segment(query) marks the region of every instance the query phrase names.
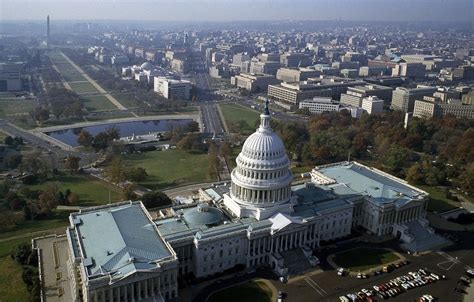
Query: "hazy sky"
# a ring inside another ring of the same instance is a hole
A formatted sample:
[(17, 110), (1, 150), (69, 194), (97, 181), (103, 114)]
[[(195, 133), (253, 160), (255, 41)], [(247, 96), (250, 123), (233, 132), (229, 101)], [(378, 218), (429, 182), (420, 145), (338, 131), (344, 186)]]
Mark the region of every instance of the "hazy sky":
[(399, 21), (416, 20), (472, 21), (474, 17), (473, 0), (166, 0), (19, 0), (0, 0), (0, 20), (20, 20), (27, 19), (31, 20), (44, 19), (47, 14), (51, 15), (52, 20), (143, 20), (170, 21), (223, 21), (246, 20), (277, 20), (281, 19), (304, 20), (332, 20), (336, 19), (351, 20)]

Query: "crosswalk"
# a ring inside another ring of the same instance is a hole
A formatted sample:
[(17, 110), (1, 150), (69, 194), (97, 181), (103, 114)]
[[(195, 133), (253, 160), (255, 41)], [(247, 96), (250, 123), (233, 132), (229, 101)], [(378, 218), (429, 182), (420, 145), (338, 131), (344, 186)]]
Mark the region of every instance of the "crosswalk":
[(309, 277), (305, 277), (304, 279), (307, 284), (312, 288), (320, 295), (323, 297), (327, 295), (328, 293), (317, 283), (311, 278)]

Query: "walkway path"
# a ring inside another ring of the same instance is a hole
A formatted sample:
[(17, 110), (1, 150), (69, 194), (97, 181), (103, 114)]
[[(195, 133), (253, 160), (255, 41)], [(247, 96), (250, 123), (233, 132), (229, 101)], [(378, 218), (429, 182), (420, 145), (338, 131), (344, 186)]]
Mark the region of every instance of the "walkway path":
[[(124, 106), (116, 99), (105, 90), (94, 80), (81, 68), (77, 65), (68, 57), (62, 52), (59, 53), (75, 68), (82, 74), (87, 81), (88, 81), (101, 93), (113, 104), (119, 109), (122, 110), (126, 110), (128, 109)], [(139, 116), (132, 112), (132, 114), (138, 117)]]

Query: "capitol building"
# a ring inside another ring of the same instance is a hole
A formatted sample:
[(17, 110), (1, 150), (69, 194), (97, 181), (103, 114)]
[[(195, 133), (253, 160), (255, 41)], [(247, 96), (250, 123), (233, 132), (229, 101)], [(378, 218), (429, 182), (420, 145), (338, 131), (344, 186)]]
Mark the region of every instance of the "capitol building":
[(229, 182), (219, 183), (199, 190), (199, 203), (177, 206), (161, 211), (161, 217), (153, 219), (141, 202), (125, 202), (85, 209), (71, 215), (64, 242), (67, 247), (67, 266), (70, 301), (165, 301), (178, 297), (178, 278), (182, 276), (209, 277), (237, 266), (249, 268), (264, 266), (271, 268), (278, 276), (288, 277), (296, 274), (295, 265), (318, 266), (317, 249), (322, 243), (347, 237), (356, 229), (378, 236), (398, 236), (406, 249), (416, 252), (427, 250), (442, 242), (426, 221), (427, 193), (391, 175), (356, 162), (342, 162), (316, 167), (297, 183), (289, 169), (290, 161), (282, 141), (270, 126), (271, 115), (267, 106), (260, 117), (260, 126), (244, 143)]

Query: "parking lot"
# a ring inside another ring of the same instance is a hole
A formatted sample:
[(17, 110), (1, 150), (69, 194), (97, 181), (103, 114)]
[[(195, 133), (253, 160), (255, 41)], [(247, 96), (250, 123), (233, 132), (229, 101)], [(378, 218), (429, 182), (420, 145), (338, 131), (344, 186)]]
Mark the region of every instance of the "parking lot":
[[(460, 250), (451, 252), (433, 252), (429, 254), (421, 256), (407, 256), (409, 263), (388, 273), (383, 273), (376, 276), (370, 276), (366, 279), (360, 279), (348, 275), (344, 276), (338, 276), (336, 270), (327, 270), (319, 274), (309, 276), (305, 276), (297, 281), (286, 284), (282, 284), (277, 281), (273, 281), (274, 286), (287, 294), (285, 301), (291, 302), (324, 301), (339, 301), (339, 296), (353, 293), (357, 293), (364, 289), (375, 289), (372, 287), (387, 283), (398, 277), (409, 275), (409, 271), (415, 273), (420, 269), (424, 269), (439, 276), (439, 280), (434, 281), (418, 286), (414, 286), (406, 290), (403, 290), (398, 294), (387, 297), (388, 301), (414, 301), (418, 298), (426, 294), (432, 295), (439, 301), (448, 301), (452, 302), (463, 301), (463, 294), (454, 290), (460, 287), (458, 284), (460, 277), (464, 275), (466, 267), (474, 267), (474, 252), (471, 250)], [(376, 301), (384, 301), (381, 298), (376, 296)], [(441, 278), (442, 274), (446, 276), (446, 281)]]

